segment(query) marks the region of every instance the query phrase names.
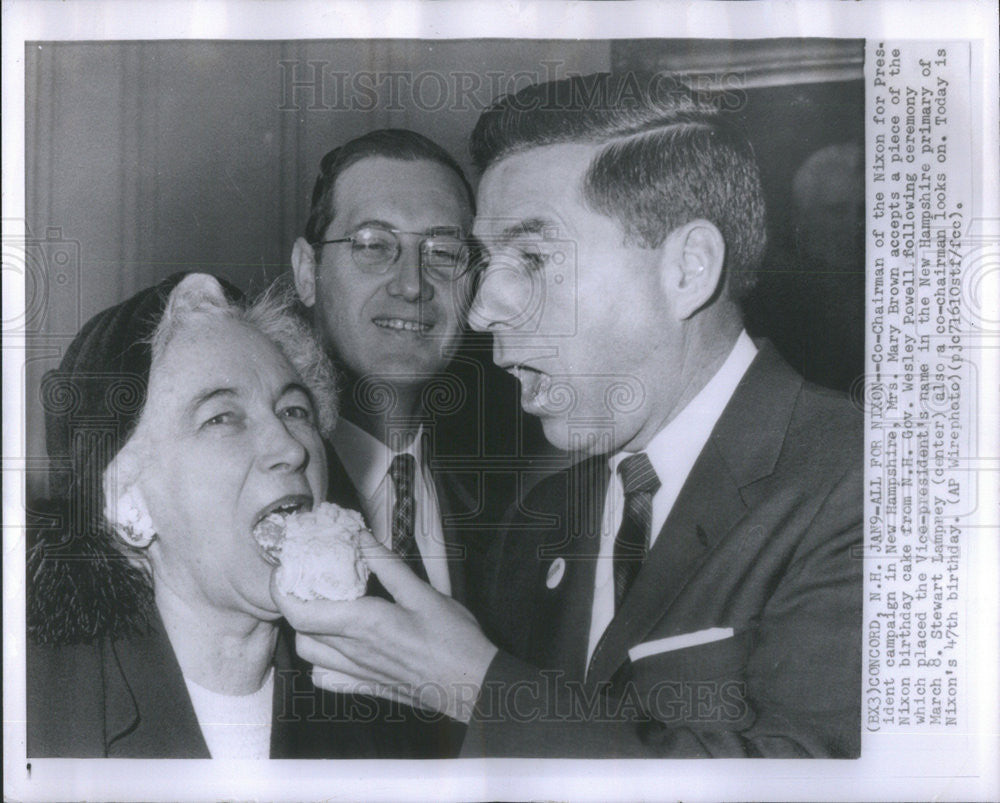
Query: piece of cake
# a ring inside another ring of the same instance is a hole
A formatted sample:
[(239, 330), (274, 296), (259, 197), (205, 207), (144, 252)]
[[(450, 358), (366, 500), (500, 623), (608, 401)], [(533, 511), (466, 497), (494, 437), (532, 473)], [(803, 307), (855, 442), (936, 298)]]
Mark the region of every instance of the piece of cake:
[(360, 533), (366, 529), (360, 513), (329, 503), (322, 503), (311, 511), (303, 511), (285, 515), (273, 512), (254, 528), (254, 537), (266, 554), (280, 563), (276, 571), (275, 581), (279, 592), (305, 600), (325, 599), (332, 600), (353, 600), (365, 594), (369, 570), (360, 553)]

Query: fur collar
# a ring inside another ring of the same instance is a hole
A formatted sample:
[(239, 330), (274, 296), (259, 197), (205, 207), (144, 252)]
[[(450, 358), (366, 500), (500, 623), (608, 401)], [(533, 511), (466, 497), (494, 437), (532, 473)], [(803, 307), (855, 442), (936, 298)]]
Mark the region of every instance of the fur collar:
[(54, 516), (37, 516), (29, 521), (27, 563), (27, 627), (29, 639), (39, 644), (56, 645), (91, 642), (104, 638), (116, 639), (147, 631), (152, 609), (152, 590), (148, 579), (113, 547), (108, 534), (93, 526), (74, 533), (51, 525), (52, 520), (66, 522), (69, 518), (64, 510)]

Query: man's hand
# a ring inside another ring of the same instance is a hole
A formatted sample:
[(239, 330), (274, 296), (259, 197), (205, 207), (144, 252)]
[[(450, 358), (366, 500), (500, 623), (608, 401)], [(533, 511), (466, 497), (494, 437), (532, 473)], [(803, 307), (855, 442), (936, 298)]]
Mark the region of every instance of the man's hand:
[(302, 658), (314, 664), (313, 675), (315, 685), (334, 692), (372, 694), (443, 713), (459, 721), (468, 722), (488, 668), (498, 649), (484, 637), (473, 617), (464, 607), (417, 578), (400, 558), (365, 534), (362, 538), (362, 551), (369, 566), (396, 603), (368, 596), (350, 602), (316, 601), (305, 602), (278, 592), (272, 579), (271, 593), (277, 606), (297, 632), (296, 649)]

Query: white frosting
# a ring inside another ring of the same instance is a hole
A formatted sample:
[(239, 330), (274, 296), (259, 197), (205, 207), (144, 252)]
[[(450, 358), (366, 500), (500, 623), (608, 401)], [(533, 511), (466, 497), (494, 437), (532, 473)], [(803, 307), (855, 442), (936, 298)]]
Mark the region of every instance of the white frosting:
[(303, 599), (353, 600), (365, 594), (369, 571), (359, 551), (359, 534), (366, 529), (360, 513), (341, 508), (331, 503), (323, 503), (312, 511), (289, 515), (285, 520), (285, 536), (280, 549), (280, 565), (276, 572), (276, 584), (279, 592)]

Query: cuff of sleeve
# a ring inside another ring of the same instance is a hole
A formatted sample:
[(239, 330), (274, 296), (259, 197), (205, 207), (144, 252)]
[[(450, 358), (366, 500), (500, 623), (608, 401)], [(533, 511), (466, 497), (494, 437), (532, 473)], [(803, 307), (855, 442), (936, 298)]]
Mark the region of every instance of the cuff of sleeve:
[(485, 757), (489, 755), (512, 755), (518, 752), (513, 744), (503, 748), (496, 742), (508, 728), (496, 726), (513, 725), (520, 720), (531, 719), (537, 716), (537, 711), (529, 710), (531, 706), (518, 706), (519, 698), (525, 698), (520, 702), (538, 700), (537, 694), (531, 695), (532, 689), (538, 689), (545, 679), (537, 668), (501, 650), (494, 657), (483, 680), (466, 733), (461, 752), (462, 757)]

